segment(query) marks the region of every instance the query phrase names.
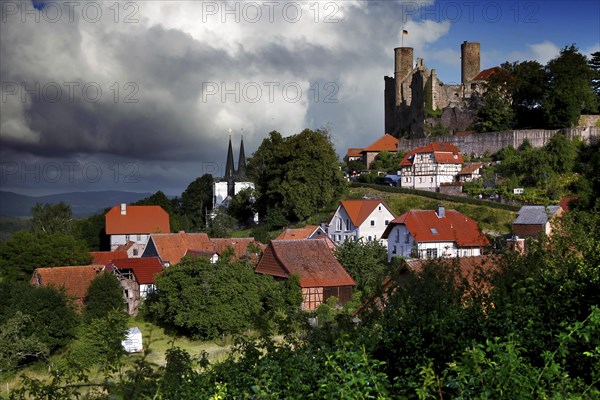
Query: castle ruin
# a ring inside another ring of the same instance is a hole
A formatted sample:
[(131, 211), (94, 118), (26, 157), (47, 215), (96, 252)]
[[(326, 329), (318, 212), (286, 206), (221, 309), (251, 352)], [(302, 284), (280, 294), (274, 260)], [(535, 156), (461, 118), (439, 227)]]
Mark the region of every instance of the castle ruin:
[(413, 65), (413, 48), (407, 47), (394, 48), (395, 62), (394, 77), (385, 76), (384, 106), (385, 110), (385, 132), (397, 137), (420, 138), (427, 137), (427, 127), (438, 122), (451, 133), (466, 130), (472, 123), (481, 104), (486, 80), (500, 68), (496, 67), (480, 71), (480, 43), (464, 41), (461, 45), (461, 84), (445, 84), (438, 79), (435, 69), (428, 70), (422, 58), (417, 58), (417, 62)]

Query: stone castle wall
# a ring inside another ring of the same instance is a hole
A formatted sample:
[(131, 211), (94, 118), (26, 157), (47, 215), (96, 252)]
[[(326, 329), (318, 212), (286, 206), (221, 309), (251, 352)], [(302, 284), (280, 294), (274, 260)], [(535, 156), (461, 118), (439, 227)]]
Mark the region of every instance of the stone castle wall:
[(551, 137), (558, 133), (562, 133), (570, 139), (578, 137), (583, 141), (587, 143), (596, 143), (600, 141), (600, 127), (586, 127), (584, 128), (570, 128), (558, 130), (518, 130), (495, 132), (480, 133), (463, 136), (454, 136), (412, 139), (399, 139), (398, 145), (398, 149), (407, 152), (415, 148), (425, 146), (432, 142), (446, 142), (451, 143), (457, 146), (463, 154), (472, 155), (483, 155), (486, 151), (492, 154), (505, 147), (512, 146), (517, 149), (527, 138), (533, 147), (542, 147), (549, 141)]

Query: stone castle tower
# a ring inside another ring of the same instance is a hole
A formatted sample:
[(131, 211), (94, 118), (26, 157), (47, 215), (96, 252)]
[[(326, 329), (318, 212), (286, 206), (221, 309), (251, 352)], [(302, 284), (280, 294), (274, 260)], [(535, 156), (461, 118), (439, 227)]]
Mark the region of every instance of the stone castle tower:
[(427, 136), (428, 116), (441, 113), (441, 124), (451, 131), (465, 130), (472, 122), (475, 116), (478, 101), (485, 90), (483, 84), (493, 69), (480, 72), (480, 44), (476, 42), (466, 42), (461, 43), (461, 84), (445, 84), (438, 79), (435, 69), (429, 70), (426, 66), (422, 58), (417, 58), (417, 63), (413, 64), (413, 48), (407, 47), (394, 48), (395, 59), (394, 77), (385, 76), (384, 102), (385, 118), (385, 133), (389, 133), (397, 137), (419, 138)]
[(474, 42), (466, 42), (466, 41), (461, 44), (461, 83), (465, 84), (466, 83), (472, 81), (479, 74), (480, 70), (480, 43)]

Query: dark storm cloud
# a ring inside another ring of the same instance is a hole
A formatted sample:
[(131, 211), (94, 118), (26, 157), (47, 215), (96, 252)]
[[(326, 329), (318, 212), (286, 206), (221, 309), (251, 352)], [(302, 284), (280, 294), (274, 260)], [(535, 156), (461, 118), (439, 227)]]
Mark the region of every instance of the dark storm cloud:
[[(165, 187), (181, 187), (206, 171), (220, 177), (226, 148), (228, 127), (234, 130), (234, 147), (237, 151), (242, 128), (248, 157), (269, 131), (276, 129), (287, 135), (295, 133), (305, 127), (318, 128), (328, 123), (332, 125), (334, 142), (342, 148), (370, 140), (381, 133), (382, 76), (385, 71), (393, 72), (391, 48), (394, 44), (398, 23), (392, 12), (397, 6), (390, 2), (360, 3), (345, 9), (338, 23), (298, 25), (280, 22), (273, 24), (201, 24), (196, 16), (187, 27), (180, 27), (181, 16), (171, 17), (168, 12), (183, 10), (197, 12), (198, 5), (193, 2), (180, 2), (176, 7), (167, 2), (152, 2), (141, 6), (138, 24), (115, 24), (107, 11), (99, 23), (89, 23), (76, 12), (73, 22), (64, 18), (56, 23), (22, 23), (19, 15), (2, 15), (0, 54), (0, 71), (3, 87), (2, 139), (1, 161), (12, 167), (23, 160), (32, 165), (69, 160), (83, 165), (87, 162), (104, 163), (107, 170), (112, 165), (137, 163), (138, 191), (155, 190)], [(263, 95), (258, 103), (219, 93), (207, 97), (207, 83), (231, 90), (235, 84), (260, 86)], [(302, 99), (296, 102), (282, 99), (281, 85), (294, 84), (303, 87)], [(325, 84), (335, 84), (335, 103), (324, 103)], [(265, 82), (278, 82), (274, 101), (267, 101)], [(58, 85), (64, 92), (59, 99), (49, 99), (53, 92), (44, 93), (43, 88)], [(23, 93), (23, 86), (31, 91), (37, 83), (42, 88), (38, 101)], [(102, 181), (92, 182), (95, 188), (116, 183), (106, 172)], [(74, 183), (68, 182), (59, 189), (73, 190)], [(66, 91), (76, 82), (73, 99)], [(94, 98), (95, 87), (101, 88), (101, 98)], [(88, 98), (81, 90), (88, 86)]]

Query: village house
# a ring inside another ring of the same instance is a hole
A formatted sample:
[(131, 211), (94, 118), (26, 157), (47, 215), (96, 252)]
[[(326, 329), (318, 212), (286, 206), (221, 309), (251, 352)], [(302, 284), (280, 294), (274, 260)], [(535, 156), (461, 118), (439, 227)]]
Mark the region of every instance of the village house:
[(123, 289), (124, 297), (127, 304), (127, 310), (130, 315), (136, 315), (138, 311), (141, 301), (146, 298), (148, 294), (156, 290), (156, 284), (154, 276), (162, 272), (163, 266), (158, 257), (151, 257), (147, 258), (116, 259), (106, 265), (105, 270), (114, 273), (117, 277)]
[(270, 275), (280, 279), (286, 279), (293, 275), (298, 276), (300, 283), (303, 299), (301, 306), (302, 310), (314, 310), (329, 298), (335, 296), (341, 305), (352, 299), (352, 288), (356, 283), (335, 257), (325, 240), (321, 239), (312, 240), (273, 240), (266, 248), (256, 268), (256, 273)]
[(116, 250), (119, 246), (126, 245), (130, 242), (134, 242), (133, 248), (130, 245), (131, 253), (134, 257), (140, 257), (144, 250), (151, 234), (160, 232), (165, 233), (170, 232), (170, 223), (168, 213), (159, 206), (134, 206), (123, 204), (119, 206), (115, 206), (105, 214), (106, 234), (110, 236), (110, 240), (111, 250)]
[(458, 148), (452, 144), (446, 143), (435, 142), (422, 147), (417, 148), (412, 150), (406, 154), (400, 163), (401, 187), (406, 188), (434, 191), (438, 191), (441, 183), (455, 182), (457, 174), (462, 170), (463, 159)]
[(482, 175), (483, 163), (469, 163), (464, 165), (460, 171), (458, 172), (457, 177), (459, 182), (467, 182), (479, 179)]
[(311, 239), (316, 238), (322, 235), (326, 235), (325, 231), (322, 227), (315, 225), (308, 225), (302, 228), (296, 228), (294, 229), (288, 228), (281, 232), (274, 240), (283, 240), (306, 239)]
[(113, 251), (94, 251), (90, 252), (91, 257), (92, 255), (92, 260), (91, 264), (98, 264), (105, 265), (109, 263), (113, 260), (120, 259), (125, 259), (130, 258), (127, 251), (119, 250)]
[(211, 260), (211, 262), (215, 262), (230, 249), (233, 251), (233, 257), (236, 259), (246, 258), (255, 264), (258, 260), (258, 255), (255, 250), (248, 247), (254, 243), (260, 252), (261, 246), (252, 238), (209, 238), (206, 233), (188, 233), (181, 231), (177, 233), (155, 234), (151, 235), (142, 257), (159, 257), (164, 266), (169, 266), (179, 263), (184, 256), (188, 254), (199, 256), (205, 256)]
[(362, 154), (363, 148), (348, 148), (347, 153), (346, 160), (349, 161), (358, 161), (362, 160)]
[(552, 232), (552, 225), (556, 218), (561, 216), (564, 210), (559, 206), (523, 206), (518, 212), (517, 217), (513, 222), (513, 235), (521, 238), (528, 237), (532, 237), (536, 238), (543, 234), (547, 236), (550, 236)]
[(388, 240), (388, 262), (395, 256), (407, 258), (415, 258), (426, 259), (442, 257), (466, 257), (481, 256), (482, 248), (490, 244), (489, 240), (479, 229), (476, 222), (456, 210), (445, 210), (444, 206), (439, 206), (437, 210), (412, 210), (391, 221), (382, 237)]
[(396, 153), (398, 150), (398, 139), (390, 134), (386, 134), (365, 148), (361, 152), (362, 160), (367, 169), (369, 169), (372, 163), (380, 152), (385, 151), (392, 153)]
[(387, 241), (383, 239), (382, 235), (390, 221), (396, 217), (388, 206), (382, 200), (375, 200), (357, 199), (355, 200), (345, 200), (341, 201), (333, 216), (327, 224), (326, 229), (329, 237), (335, 244), (340, 244), (348, 240), (358, 240), (361, 238), (368, 241), (373, 241), (378, 240), (386, 247)]
[(54, 287), (58, 289), (64, 288), (66, 294), (74, 300), (76, 306), (80, 311), (83, 306), (89, 285), (98, 273), (102, 273), (104, 269), (104, 265), (95, 264), (84, 266), (63, 266), (47, 268), (36, 268), (33, 273), (30, 282), (33, 285), (39, 287)]
[(163, 265), (168, 266), (179, 263), (189, 250), (204, 251), (214, 251), (213, 247), (206, 233), (188, 233), (181, 231), (177, 233), (162, 233), (152, 234), (142, 255), (143, 258), (150, 257), (159, 257)]

